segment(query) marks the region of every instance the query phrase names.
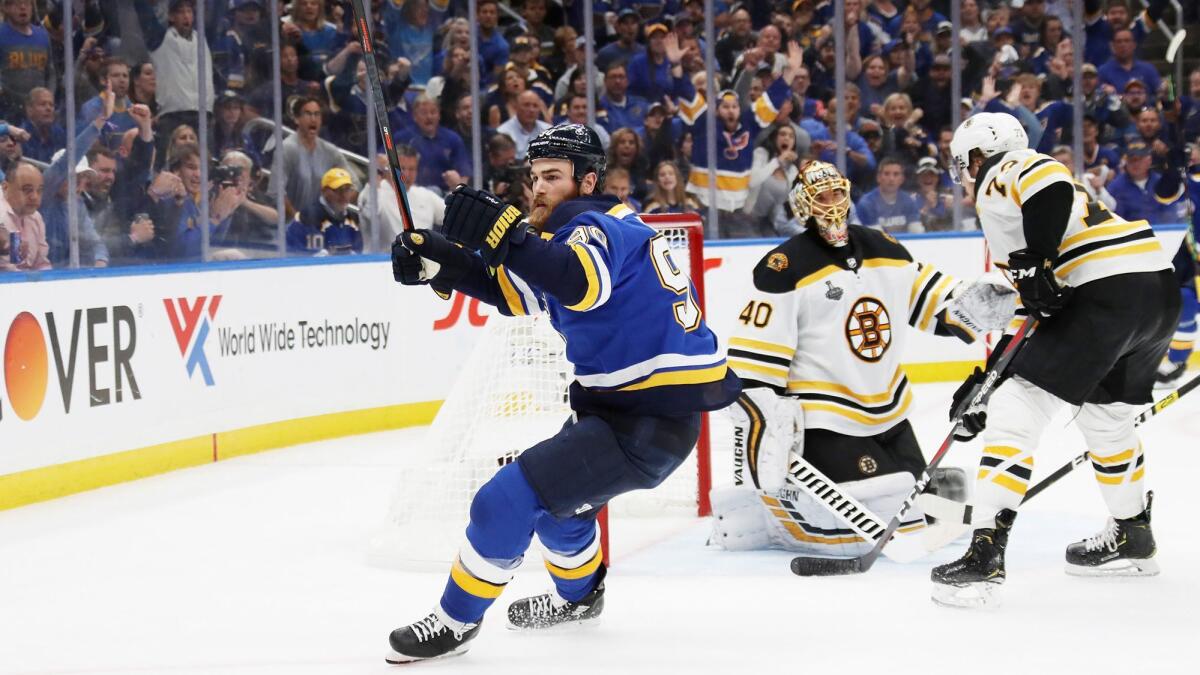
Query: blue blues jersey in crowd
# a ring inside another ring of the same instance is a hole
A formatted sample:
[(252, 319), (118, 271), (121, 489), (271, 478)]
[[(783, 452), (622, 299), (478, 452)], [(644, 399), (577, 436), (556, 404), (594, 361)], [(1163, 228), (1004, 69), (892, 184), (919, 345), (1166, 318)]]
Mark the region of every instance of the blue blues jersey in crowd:
[[(644, 223), (633, 211), (608, 195), (578, 198), (556, 206), (542, 232), (550, 241), (516, 246), (485, 289), (461, 289), (497, 306), (504, 315), (524, 315), (546, 310), (553, 326), (565, 339), (567, 359), (574, 365), (576, 381), (571, 387), (571, 405), (577, 411), (611, 411), (648, 415), (680, 415), (725, 407), (735, 399), (740, 387), (701, 312), (689, 276), (677, 264), (665, 238)], [(581, 293), (554, 295), (521, 277), (544, 273), (544, 267), (581, 264), (586, 284)]]

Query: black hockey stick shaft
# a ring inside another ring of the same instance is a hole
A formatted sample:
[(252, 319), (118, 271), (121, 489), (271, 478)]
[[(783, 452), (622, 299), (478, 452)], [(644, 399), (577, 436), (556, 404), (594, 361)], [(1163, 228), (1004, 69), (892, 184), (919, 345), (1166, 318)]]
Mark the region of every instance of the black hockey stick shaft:
[[(791, 570), (799, 576), (824, 576), (863, 573), (872, 567), (908, 512), (929, 483), (932, 474), (952, 446), (961, 416), (961, 411), (945, 440), (926, 466), (913, 488), (872, 549), (861, 557), (844, 559), (837, 559), (802, 556), (794, 558), (791, 563)], [(962, 409), (964, 410), (983, 403), (998, 384), (1018, 350), (1037, 323), (1035, 318), (1027, 317), (992, 368), (988, 370), (983, 381), (975, 386), (966, 398), (971, 403)]]
[(370, 23), (366, 17), (363, 0), (352, 0), (359, 38), (363, 51), (363, 59), (366, 65), (367, 79), (372, 92), (376, 121), (383, 143), (390, 170), (390, 177), (396, 194), (404, 230), (410, 230), (414, 228), (411, 212), (402, 180), (402, 175), (391, 132), (388, 114), (388, 107), (383, 91), (374, 48), (374, 36)]

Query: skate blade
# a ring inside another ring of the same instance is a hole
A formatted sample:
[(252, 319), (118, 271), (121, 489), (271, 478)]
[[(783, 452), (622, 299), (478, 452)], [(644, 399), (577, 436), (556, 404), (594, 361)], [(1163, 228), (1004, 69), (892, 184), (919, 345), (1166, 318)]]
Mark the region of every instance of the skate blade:
[(462, 655), (469, 651), (469, 646), (463, 645), (453, 650), (439, 656), (429, 657), (416, 657), (402, 654), (390, 648), (384, 660), (391, 665), (403, 665), (426, 661), (435, 661)]
[(1001, 584), (993, 582), (977, 582), (958, 585), (953, 585), (934, 583), (931, 597), (932, 601), (939, 606), (960, 609), (992, 609), (999, 606), (1000, 600), (998, 590)]
[(549, 626), (518, 626), (510, 621), (506, 621), (506, 628), (511, 631), (520, 633), (533, 634), (564, 633), (569, 633), (587, 629), (598, 625), (600, 621), (600, 617), (575, 620)]
[(1066, 573), (1073, 576), (1086, 577), (1136, 577), (1155, 576), (1161, 573), (1156, 561), (1152, 558), (1142, 559), (1127, 559), (1114, 560), (1098, 566), (1083, 566), (1067, 563), (1065, 567)]

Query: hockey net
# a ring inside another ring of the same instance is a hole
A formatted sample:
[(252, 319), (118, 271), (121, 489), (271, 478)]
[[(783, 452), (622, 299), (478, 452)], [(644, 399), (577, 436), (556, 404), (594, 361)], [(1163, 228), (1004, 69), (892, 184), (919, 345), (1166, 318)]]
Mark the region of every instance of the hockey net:
[[(521, 451), (555, 434), (571, 414), (567, 394), (574, 372), (565, 355), (565, 344), (543, 313), (532, 317), (492, 317), (415, 454), (406, 459), (383, 529), (370, 541), (370, 562), (388, 567), (421, 568), (451, 563), (463, 540), (472, 496), (499, 468), (516, 459)], [(710, 470), (707, 416), (695, 452), (663, 484), (651, 491), (641, 490), (615, 498), (606, 509), (614, 518), (671, 515), (709, 515)], [(698, 304), (704, 309), (702, 226), (697, 215), (642, 215), (643, 220), (669, 241), (674, 261), (691, 276)], [(607, 512), (599, 516), (606, 540), (613, 528)]]

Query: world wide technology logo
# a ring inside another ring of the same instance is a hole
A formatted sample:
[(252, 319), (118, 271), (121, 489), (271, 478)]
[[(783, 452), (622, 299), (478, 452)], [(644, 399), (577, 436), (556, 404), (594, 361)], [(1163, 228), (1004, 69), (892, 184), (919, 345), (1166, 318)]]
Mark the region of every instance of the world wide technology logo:
[(214, 386), (214, 381), (204, 348), (211, 326), (210, 321), (214, 319), (223, 296), (215, 295), (212, 296), (200, 296), (191, 301), (185, 298), (167, 299), (162, 300), (181, 354), (185, 361), (185, 365), (189, 380), (198, 368), (206, 386)]

